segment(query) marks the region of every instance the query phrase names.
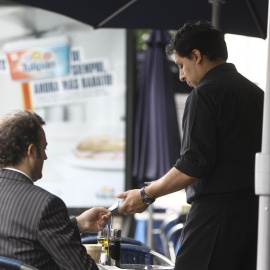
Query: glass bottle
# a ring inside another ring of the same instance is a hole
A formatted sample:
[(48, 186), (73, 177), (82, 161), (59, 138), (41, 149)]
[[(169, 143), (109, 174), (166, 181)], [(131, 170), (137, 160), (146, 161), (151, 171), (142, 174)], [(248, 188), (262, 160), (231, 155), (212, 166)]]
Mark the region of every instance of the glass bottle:
[(108, 242), (109, 238), (108, 233), (108, 229), (104, 229), (100, 231), (99, 230), (97, 237), (97, 239), (98, 243), (102, 244), (102, 252), (101, 254), (100, 263), (104, 265), (108, 265), (108, 256), (109, 258), (108, 249)]
[(121, 230), (117, 229), (111, 229), (110, 232), (109, 251), (109, 253), (111, 261), (111, 265), (114, 266), (118, 267), (120, 268), (121, 250)]

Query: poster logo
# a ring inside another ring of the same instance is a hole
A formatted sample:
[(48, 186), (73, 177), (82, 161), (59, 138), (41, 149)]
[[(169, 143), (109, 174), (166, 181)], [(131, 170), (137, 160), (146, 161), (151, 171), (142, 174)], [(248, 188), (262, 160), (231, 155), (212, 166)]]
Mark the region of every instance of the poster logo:
[(115, 199), (115, 189), (112, 187), (111, 187), (106, 186), (102, 187), (101, 191), (97, 193), (96, 192), (96, 197), (100, 199)]
[(65, 39), (61, 39), (57, 38), (53, 39), (40, 39), (28, 41), (6, 44), (5, 48), (7, 60), (9, 65), (10, 72), (12, 80), (19, 81), (27, 81), (31, 80), (48, 78), (61, 76), (69, 74), (70, 64), (69, 66), (70, 47), (68, 43), (63, 41), (68, 41)]

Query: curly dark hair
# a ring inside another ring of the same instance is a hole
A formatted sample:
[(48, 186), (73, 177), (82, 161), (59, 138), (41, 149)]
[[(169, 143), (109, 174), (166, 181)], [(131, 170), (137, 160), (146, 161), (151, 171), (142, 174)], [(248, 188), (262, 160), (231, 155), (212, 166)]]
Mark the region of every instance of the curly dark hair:
[(204, 55), (211, 61), (220, 58), (227, 60), (228, 54), (226, 43), (224, 37), (220, 31), (216, 29), (207, 21), (200, 20), (195, 22), (189, 22), (185, 23), (183, 27), (179, 29), (175, 36), (171, 40), (166, 47), (166, 51), (168, 55), (172, 55), (175, 51), (179, 56), (189, 58), (190, 60), (192, 50), (196, 49), (200, 51), (202, 55)]
[(39, 146), (41, 135), (40, 131), (43, 124), (45, 126), (45, 121), (38, 115), (34, 112), (26, 110), (24, 111), (15, 111), (14, 113), (5, 115), (0, 121), (0, 168), (5, 168), (3, 167), (18, 165), (26, 154), (29, 146), (32, 142), (33, 143)]

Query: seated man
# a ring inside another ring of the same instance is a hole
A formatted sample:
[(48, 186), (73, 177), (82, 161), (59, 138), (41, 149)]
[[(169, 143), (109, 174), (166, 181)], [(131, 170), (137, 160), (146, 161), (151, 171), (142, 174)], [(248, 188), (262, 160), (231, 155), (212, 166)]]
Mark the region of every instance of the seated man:
[(96, 207), (86, 211), (76, 218), (69, 218), (67, 209), (63, 201), (58, 197), (39, 187), (33, 183), (42, 177), (42, 172), (43, 162), (47, 159), (46, 152), (47, 143), (45, 133), (42, 127), (45, 123), (42, 118), (33, 112), (27, 111), (18, 111), (13, 114), (7, 115), (0, 120), (0, 255), (18, 259), (39, 269), (81, 269), (98, 269), (96, 264), (86, 251), (80, 240), (80, 233), (91, 231), (96, 232), (103, 229), (112, 213), (107, 209), (102, 207)]

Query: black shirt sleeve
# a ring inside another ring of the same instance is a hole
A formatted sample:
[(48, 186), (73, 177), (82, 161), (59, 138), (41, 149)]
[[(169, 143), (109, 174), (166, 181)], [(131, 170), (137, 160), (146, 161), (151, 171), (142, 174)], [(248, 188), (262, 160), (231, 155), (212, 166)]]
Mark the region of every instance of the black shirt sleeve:
[(183, 117), (183, 134), (182, 145), (180, 153), (180, 157), (174, 167), (186, 174), (200, 179), (210, 172), (215, 163), (217, 149), (216, 151), (217, 126), (216, 123), (216, 107), (212, 97), (207, 91), (198, 91), (201, 89), (194, 89), (187, 100)]

